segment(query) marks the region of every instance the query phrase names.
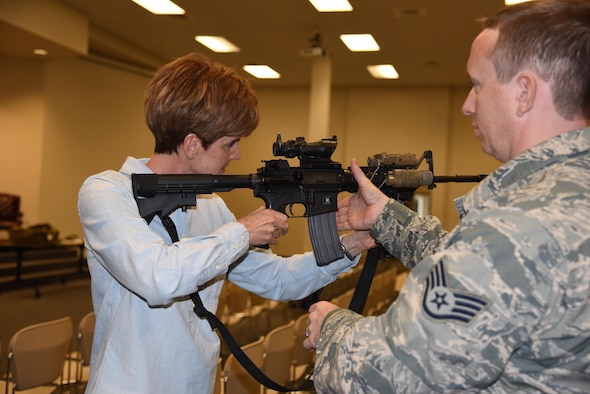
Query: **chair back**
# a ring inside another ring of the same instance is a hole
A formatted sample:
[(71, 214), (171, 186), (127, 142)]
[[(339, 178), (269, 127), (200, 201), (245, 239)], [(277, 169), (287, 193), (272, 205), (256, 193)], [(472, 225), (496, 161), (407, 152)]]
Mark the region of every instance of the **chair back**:
[[(292, 375), (291, 379), (294, 381), (301, 379), (303, 374), (308, 370), (306, 369), (314, 363), (315, 356), (315, 352), (310, 352), (302, 345), (306, 337), (305, 333), (307, 326), (307, 319), (309, 314), (305, 313), (296, 320), (294, 326), (295, 345), (294, 346), (293, 356)], [(299, 367), (305, 367), (303, 368), (297, 368)]]
[(289, 323), (275, 328), (266, 335), (264, 342), (264, 371), (267, 376), (279, 384), (284, 385), (288, 384), (291, 378), (291, 367), (293, 359), (293, 355), (295, 344), (294, 325), (294, 321), (290, 321)]
[(222, 359), (223, 358), (219, 357), (217, 363), (215, 380), (213, 394), (222, 394)]
[[(262, 385), (253, 378), (239, 363), (232, 353), (226, 360), (223, 371), (224, 385), (224, 394), (260, 394)], [(242, 346), (242, 349), (258, 368), (262, 369), (264, 362), (263, 356), (264, 352), (263, 344), (264, 336), (261, 336), (258, 340), (249, 344)]]
[(62, 375), (67, 355), (70, 348), (73, 332), (72, 320), (69, 316), (56, 320), (40, 323), (23, 328), (13, 335), (8, 346), (8, 374), (13, 384), (13, 390), (22, 390), (36, 387), (52, 383)]
[(83, 317), (80, 322), (78, 328), (78, 359), (76, 375), (78, 381), (82, 381), (83, 367), (86, 367), (90, 365), (92, 346), (96, 321), (96, 317), (94, 312), (90, 312)]

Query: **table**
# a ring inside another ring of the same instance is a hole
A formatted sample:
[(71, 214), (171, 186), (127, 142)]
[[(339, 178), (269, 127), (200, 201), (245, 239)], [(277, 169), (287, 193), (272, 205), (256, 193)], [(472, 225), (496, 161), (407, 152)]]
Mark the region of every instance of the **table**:
[[(58, 280), (64, 281), (69, 277), (86, 274), (86, 267), (83, 241), (79, 239), (64, 239), (53, 245), (32, 247), (15, 244), (9, 240), (0, 240), (0, 252), (14, 252), (15, 256), (14, 260), (4, 262), (0, 262), (0, 268), (7, 263), (14, 265), (1, 271), (0, 277), (5, 279), (10, 276), (13, 279), (5, 280), (0, 282), (0, 291), (5, 290), (23, 287), (30, 285), (35, 286), (38, 295), (38, 285)], [(77, 249), (78, 258), (71, 272), (64, 273), (64, 270), (69, 271), (68, 262), (55, 263), (51, 264), (33, 264), (29, 267), (35, 275), (29, 279), (23, 279), (23, 272), (26, 253), (33, 251), (46, 251), (50, 253), (53, 251), (60, 252), (68, 249)], [(13, 272), (13, 275), (5, 275), (9, 272)], [(12, 269), (16, 262), (16, 266), (14, 270)]]

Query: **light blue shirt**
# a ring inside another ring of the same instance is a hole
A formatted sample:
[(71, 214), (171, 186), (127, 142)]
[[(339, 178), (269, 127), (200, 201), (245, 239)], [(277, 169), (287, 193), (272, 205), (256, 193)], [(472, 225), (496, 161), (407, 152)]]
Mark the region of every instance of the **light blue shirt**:
[(92, 280), (92, 299), (97, 318), (91, 360), (91, 374), (86, 393), (198, 393), (212, 392), (220, 345), (218, 337), (206, 321), (198, 318), (193, 311), (193, 304), (188, 296), (198, 288), (205, 307), (215, 312), (225, 276), (234, 283), (261, 296), (277, 300), (300, 299), (334, 280), (338, 274), (351, 268), (358, 260), (352, 262), (345, 258), (323, 267), (318, 267), (311, 252), (283, 258), (267, 250), (249, 248), (249, 236), (245, 227), (237, 222), (221, 198), (215, 195), (199, 195), (196, 209), (177, 210), (171, 216), (176, 225), (180, 241), (173, 244), (157, 215), (149, 225), (140, 215), (133, 196), (130, 177), (131, 173), (150, 173), (146, 159), (128, 158), (120, 171), (106, 171), (88, 178), (80, 189), (78, 207), (83, 228), (89, 268)]

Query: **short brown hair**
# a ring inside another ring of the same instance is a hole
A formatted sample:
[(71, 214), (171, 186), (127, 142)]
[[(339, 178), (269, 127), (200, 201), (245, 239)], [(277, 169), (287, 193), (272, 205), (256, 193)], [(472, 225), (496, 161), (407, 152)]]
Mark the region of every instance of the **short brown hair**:
[(567, 0), (538, 0), (507, 7), (494, 16), (484, 20), (484, 28), (498, 29), (499, 33), (498, 40), (490, 55), (500, 82), (507, 82), (525, 67), (530, 67), (550, 84), (555, 107), (560, 114), (568, 119), (582, 114), (587, 120), (590, 116), (590, 5), (587, 1)]
[(259, 120), (258, 100), (247, 79), (240, 76), (231, 68), (213, 61), (201, 54), (191, 53), (175, 60), (160, 68), (148, 85), (144, 100), (145, 118), (148, 126), (155, 138), (155, 153), (174, 153), (187, 135), (193, 133), (199, 137), (205, 149), (222, 136), (248, 136), (257, 127)]

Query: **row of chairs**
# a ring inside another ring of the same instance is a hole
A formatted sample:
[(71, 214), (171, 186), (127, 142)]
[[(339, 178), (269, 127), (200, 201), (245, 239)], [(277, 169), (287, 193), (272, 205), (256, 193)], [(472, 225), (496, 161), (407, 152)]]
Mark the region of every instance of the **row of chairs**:
[(226, 324), (230, 324), (234, 323), (243, 317), (255, 315), (263, 309), (273, 307), (273, 302), (248, 291), (226, 280), (223, 287), (219, 298), (219, 302), (216, 315), (220, 320)]
[[(258, 367), (270, 378), (277, 383), (283, 385), (293, 385), (304, 380), (314, 361), (314, 354), (307, 351), (303, 346), (307, 321), (307, 313), (286, 324), (275, 328), (257, 340), (243, 346), (242, 349), (254, 363)], [(222, 366), (220, 359), (216, 383), (216, 393), (231, 394), (269, 394), (273, 392), (260, 384), (241, 366), (232, 353)]]
[[(54, 392), (56, 386), (63, 387), (88, 381), (90, 357), (95, 321), (94, 313), (90, 312), (81, 320), (77, 330), (76, 350), (71, 352), (73, 336), (72, 319), (68, 317), (29, 326), (20, 330), (12, 337), (8, 347), (8, 360), (5, 380), (0, 382), (6, 393), (46, 386), (48, 392)], [(243, 346), (244, 350), (257, 365), (270, 377), (278, 383), (284, 385), (299, 381), (312, 365), (314, 355), (303, 348), (303, 344), (307, 313), (296, 320), (275, 328), (255, 341)], [(267, 391), (246, 372), (237, 361), (234, 356), (230, 355), (223, 366), (219, 363), (216, 390), (225, 394), (240, 393), (263, 393)], [(406, 274), (397, 275), (396, 269), (389, 269), (375, 276), (365, 310), (367, 314), (374, 314), (381, 308), (390, 304), (403, 284)], [(220, 313), (226, 322), (231, 316), (252, 315), (254, 310), (268, 307), (267, 302), (237, 287), (230, 284), (220, 298)], [(331, 300), (342, 307), (348, 307), (352, 294), (352, 289)]]
[[(304, 333), (306, 327), (307, 313), (295, 321), (275, 328), (251, 343), (245, 344), (242, 348), (255, 364), (276, 382), (284, 385), (302, 380), (302, 375), (313, 367), (314, 355), (303, 348)], [(365, 315), (376, 315), (384, 312), (395, 299), (407, 277), (407, 270), (396, 264), (391, 264), (375, 275), (363, 313)], [(224, 365), (219, 359), (216, 393), (232, 394), (237, 393), (267, 393), (271, 391), (262, 386), (243, 369), (233, 355), (229, 355)], [(267, 302), (253, 302), (254, 295), (228, 282), (222, 293), (217, 315), (226, 322), (236, 321), (245, 316), (253, 316), (262, 308), (273, 308)], [(344, 308), (348, 307), (352, 298), (360, 269), (356, 269), (341, 275), (332, 286), (330, 293), (346, 290), (329, 300), (333, 303)], [(289, 375), (289, 364), (292, 368)]]
[(72, 319), (68, 316), (58, 319), (28, 326), (21, 329), (12, 336), (8, 346), (7, 369), (4, 380), (0, 380), (0, 388), (3, 384), (5, 394), (26, 390), (34, 390), (34, 394), (53, 393), (59, 388), (73, 387), (87, 379), (90, 360), (91, 346), (94, 333), (95, 318), (94, 313), (90, 312), (81, 320), (77, 330), (77, 336), (76, 349), (72, 352), (74, 335)]
[[(244, 317), (251, 317), (265, 309), (272, 309), (277, 303), (263, 298), (227, 281), (223, 287), (219, 299), (219, 303), (216, 314), (220, 320), (226, 324), (235, 323)], [(399, 265), (391, 264), (375, 275), (363, 314), (374, 313), (378, 308), (391, 303), (396, 297), (404, 282), (407, 275), (407, 269), (400, 269)], [(322, 290), (322, 299), (328, 299), (342, 307), (348, 307), (351, 298), (357, 284), (361, 269), (358, 265), (350, 271), (341, 274), (337, 280)]]
[[(380, 273), (374, 276), (368, 296), (362, 314), (366, 316), (373, 315), (378, 315), (386, 310), (396, 298), (404, 283), (407, 276), (407, 272), (398, 273), (398, 270), (394, 267)], [(330, 302), (342, 308), (348, 308), (356, 289), (350, 289), (331, 299)]]

